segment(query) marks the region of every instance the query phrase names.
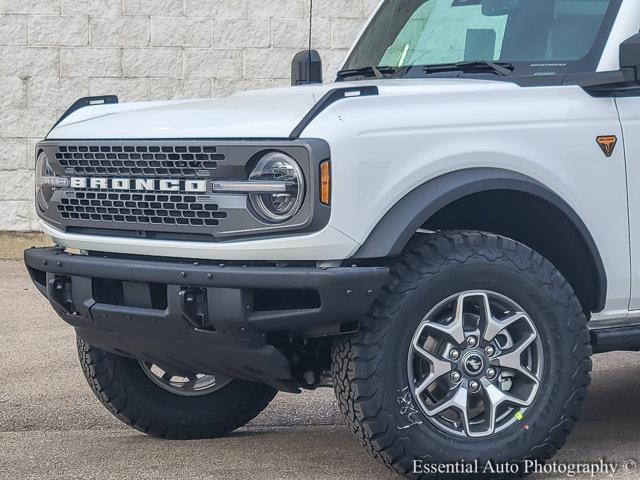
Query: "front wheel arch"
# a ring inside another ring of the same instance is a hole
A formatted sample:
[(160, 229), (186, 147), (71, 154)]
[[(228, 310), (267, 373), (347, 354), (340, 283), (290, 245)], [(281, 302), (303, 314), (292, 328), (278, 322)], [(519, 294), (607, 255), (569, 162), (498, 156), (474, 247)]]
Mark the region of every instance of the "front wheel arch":
[[(464, 229), (488, 231), (511, 238), (530, 247), (550, 260), (565, 276), (576, 292), (586, 314), (602, 311), (605, 307), (607, 291), (607, 276), (599, 250), (589, 230), (580, 217), (570, 205), (554, 192), (536, 180), (520, 173), (498, 168), (469, 168), (448, 173), (422, 184), (399, 201), (383, 216), (359, 250), (355, 254), (354, 259), (367, 259), (399, 256), (418, 229), (447, 230)], [(553, 224), (545, 229), (551, 237), (560, 229), (567, 247), (565, 251), (556, 253), (546, 244), (553, 245), (555, 241), (541, 242), (531, 238), (522, 227), (527, 222), (519, 222), (519, 226), (504, 220), (504, 215), (494, 212), (494, 219), (503, 220), (475, 224), (461, 221), (460, 215), (451, 213), (455, 206), (466, 200), (477, 209), (484, 205), (475, 200), (477, 195), (498, 192), (509, 198), (508, 202), (501, 200), (485, 207), (513, 205), (512, 198), (528, 199), (532, 208), (553, 214)]]

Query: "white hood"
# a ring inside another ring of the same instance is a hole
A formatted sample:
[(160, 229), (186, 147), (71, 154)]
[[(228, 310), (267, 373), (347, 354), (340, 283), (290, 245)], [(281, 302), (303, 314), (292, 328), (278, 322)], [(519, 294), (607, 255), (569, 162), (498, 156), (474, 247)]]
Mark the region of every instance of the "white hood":
[(245, 92), (218, 99), (128, 103), (86, 107), (74, 112), (60, 123), (49, 135), (47, 139), (156, 139), (179, 138), (287, 138), (315, 103), (332, 87), (319, 85), (290, 88), (282, 88)]
[(242, 139), (287, 138), (310, 110), (327, 92), (335, 88), (374, 86), (379, 86), (380, 96), (391, 95), (442, 94), (518, 88), (511, 84), (504, 82), (452, 79), (421, 79), (417, 80), (389, 80), (318, 85), (270, 89), (245, 92), (218, 99), (128, 103), (85, 107), (69, 115), (49, 134), (48, 139), (144, 139), (195, 138)]

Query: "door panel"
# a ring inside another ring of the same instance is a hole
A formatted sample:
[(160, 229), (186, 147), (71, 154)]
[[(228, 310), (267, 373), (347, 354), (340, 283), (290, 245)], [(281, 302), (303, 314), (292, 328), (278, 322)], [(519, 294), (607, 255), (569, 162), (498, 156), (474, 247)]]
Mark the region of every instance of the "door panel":
[(632, 274), (631, 297), (629, 310), (640, 310), (640, 96), (630, 96), (616, 99), (623, 130), (623, 138), (618, 140), (617, 149), (624, 148), (626, 158), (629, 205), (629, 217), (631, 252), (631, 266)]

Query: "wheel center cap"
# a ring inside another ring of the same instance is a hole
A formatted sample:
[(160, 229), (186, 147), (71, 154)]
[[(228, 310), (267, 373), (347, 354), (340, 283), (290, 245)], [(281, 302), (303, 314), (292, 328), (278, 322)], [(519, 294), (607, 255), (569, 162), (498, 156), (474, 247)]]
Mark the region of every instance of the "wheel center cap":
[(473, 376), (477, 376), (481, 374), (484, 370), (485, 362), (483, 357), (479, 353), (471, 352), (465, 356), (462, 361), (462, 365), (464, 369), (467, 374)]

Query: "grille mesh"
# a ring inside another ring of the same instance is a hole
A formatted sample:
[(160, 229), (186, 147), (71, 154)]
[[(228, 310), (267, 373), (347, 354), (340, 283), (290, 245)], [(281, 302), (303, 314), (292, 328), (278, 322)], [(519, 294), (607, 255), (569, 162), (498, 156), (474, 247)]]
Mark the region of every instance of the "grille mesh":
[[(310, 158), (312, 146), (302, 141), (291, 142), (278, 140), (160, 139), (86, 139), (45, 141), (37, 145), (36, 153), (44, 152), (53, 171), (60, 177), (77, 177), (66, 187), (56, 188), (47, 208), (38, 208), (38, 215), (57, 229), (80, 234), (167, 240), (202, 241), (214, 242), (230, 239), (249, 238), (274, 232), (311, 230), (310, 217), (314, 195), (307, 196), (302, 210), (290, 224), (271, 225), (261, 221), (252, 211), (247, 195), (213, 191), (214, 181), (241, 181), (246, 179), (257, 159), (274, 150), (282, 151), (299, 161), (307, 178), (312, 179), (320, 158)], [(322, 159), (329, 158), (328, 146), (314, 140), (321, 155)], [(328, 220), (328, 209), (319, 207), (324, 225)], [(193, 184), (188, 182), (197, 182), (199, 192), (193, 192)]]
[(67, 192), (56, 208), (63, 219), (99, 221), (126, 224), (151, 225), (149, 224), (164, 225), (204, 226), (218, 226), (221, 219), (227, 218), (227, 213), (219, 211), (218, 205), (214, 203), (202, 203), (204, 197), (181, 194), (168, 194), (105, 192)]
[(67, 174), (76, 175), (104, 175), (174, 177), (195, 177), (199, 172), (216, 169), (219, 162), (225, 161), (225, 155), (218, 152), (215, 146), (179, 145), (152, 146), (138, 145), (106, 145), (62, 146), (58, 147), (55, 153), (56, 159)]

